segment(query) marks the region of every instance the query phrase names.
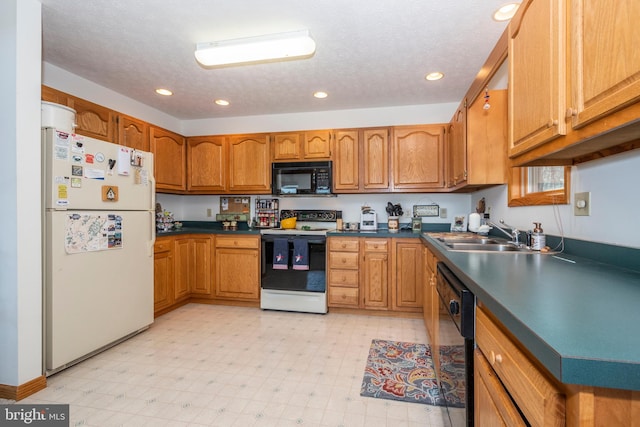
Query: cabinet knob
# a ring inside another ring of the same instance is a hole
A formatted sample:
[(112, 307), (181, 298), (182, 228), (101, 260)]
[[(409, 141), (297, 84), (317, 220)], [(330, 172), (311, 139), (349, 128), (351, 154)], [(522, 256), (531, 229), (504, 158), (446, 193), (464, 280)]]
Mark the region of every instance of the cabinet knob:
[(559, 125), (558, 124), (558, 120), (554, 119), (553, 119), (549, 121), (547, 125), (549, 128), (555, 126)]
[(578, 113), (576, 109), (572, 108), (568, 108), (566, 111), (566, 118), (569, 118), (577, 116)]
[(494, 365), (496, 363), (502, 363), (503, 359), (502, 355), (498, 353), (497, 355), (494, 351), (490, 351), (490, 361), (491, 365)]

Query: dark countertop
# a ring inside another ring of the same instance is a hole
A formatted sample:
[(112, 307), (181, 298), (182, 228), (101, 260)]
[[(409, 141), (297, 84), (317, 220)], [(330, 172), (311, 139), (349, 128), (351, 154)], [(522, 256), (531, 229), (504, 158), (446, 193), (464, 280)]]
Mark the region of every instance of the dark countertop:
[[(554, 254), (483, 253), (451, 252), (441, 247), (432, 236), (422, 235), (426, 244), (467, 286), (476, 296), (510, 331), (558, 380), (565, 383), (633, 390), (640, 390), (640, 271), (630, 269), (567, 253)], [(637, 250), (630, 248), (635, 257)]]

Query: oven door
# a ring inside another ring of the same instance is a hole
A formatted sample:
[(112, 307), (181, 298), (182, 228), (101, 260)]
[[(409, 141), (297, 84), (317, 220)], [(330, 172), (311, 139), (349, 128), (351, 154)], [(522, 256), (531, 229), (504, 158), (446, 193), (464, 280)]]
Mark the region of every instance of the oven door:
[[(272, 235), (262, 235), (261, 284), (262, 289), (285, 291), (326, 293), (326, 276), (325, 272), (326, 260), (326, 237), (318, 235)], [(294, 240), (305, 242), (308, 249), (309, 270), (298, 270), (293, 268), (293, 262), (297, 254), (294, 251)], [(288, 261), (286, 268), (274, 268), (274, 243), (276, 239), (282, 239), (287, 241)]]
[(438, 263), (436, 288), (439, 299), (439, 315), (436, 341), (432, 347), (435, 369), (441, 394), (444, 398), (446, 404), (448, 417), (445, 421), (445, 427), (473, 426), (473, 357), (475, 326), (475, 297), (455, 276), (443, 263)]

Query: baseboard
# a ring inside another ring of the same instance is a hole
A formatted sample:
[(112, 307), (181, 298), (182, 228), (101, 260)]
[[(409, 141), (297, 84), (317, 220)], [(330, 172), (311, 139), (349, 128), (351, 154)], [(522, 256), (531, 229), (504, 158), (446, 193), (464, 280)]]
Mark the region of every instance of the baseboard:
[(47, 384), (45, 376), (41, 376), (19, 386), (12, 386), (0, 384), (0, 398), (19, 401), (45, 388)]

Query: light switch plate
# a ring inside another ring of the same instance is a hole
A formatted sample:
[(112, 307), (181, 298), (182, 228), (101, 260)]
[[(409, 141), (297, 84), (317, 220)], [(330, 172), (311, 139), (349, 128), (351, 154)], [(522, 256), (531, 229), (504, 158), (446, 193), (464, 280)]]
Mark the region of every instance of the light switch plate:
[(591, 210), (591, 205), (590, 192), (583, 192), (579, 193), (574, 193), (574, 216), (590, 216)]

